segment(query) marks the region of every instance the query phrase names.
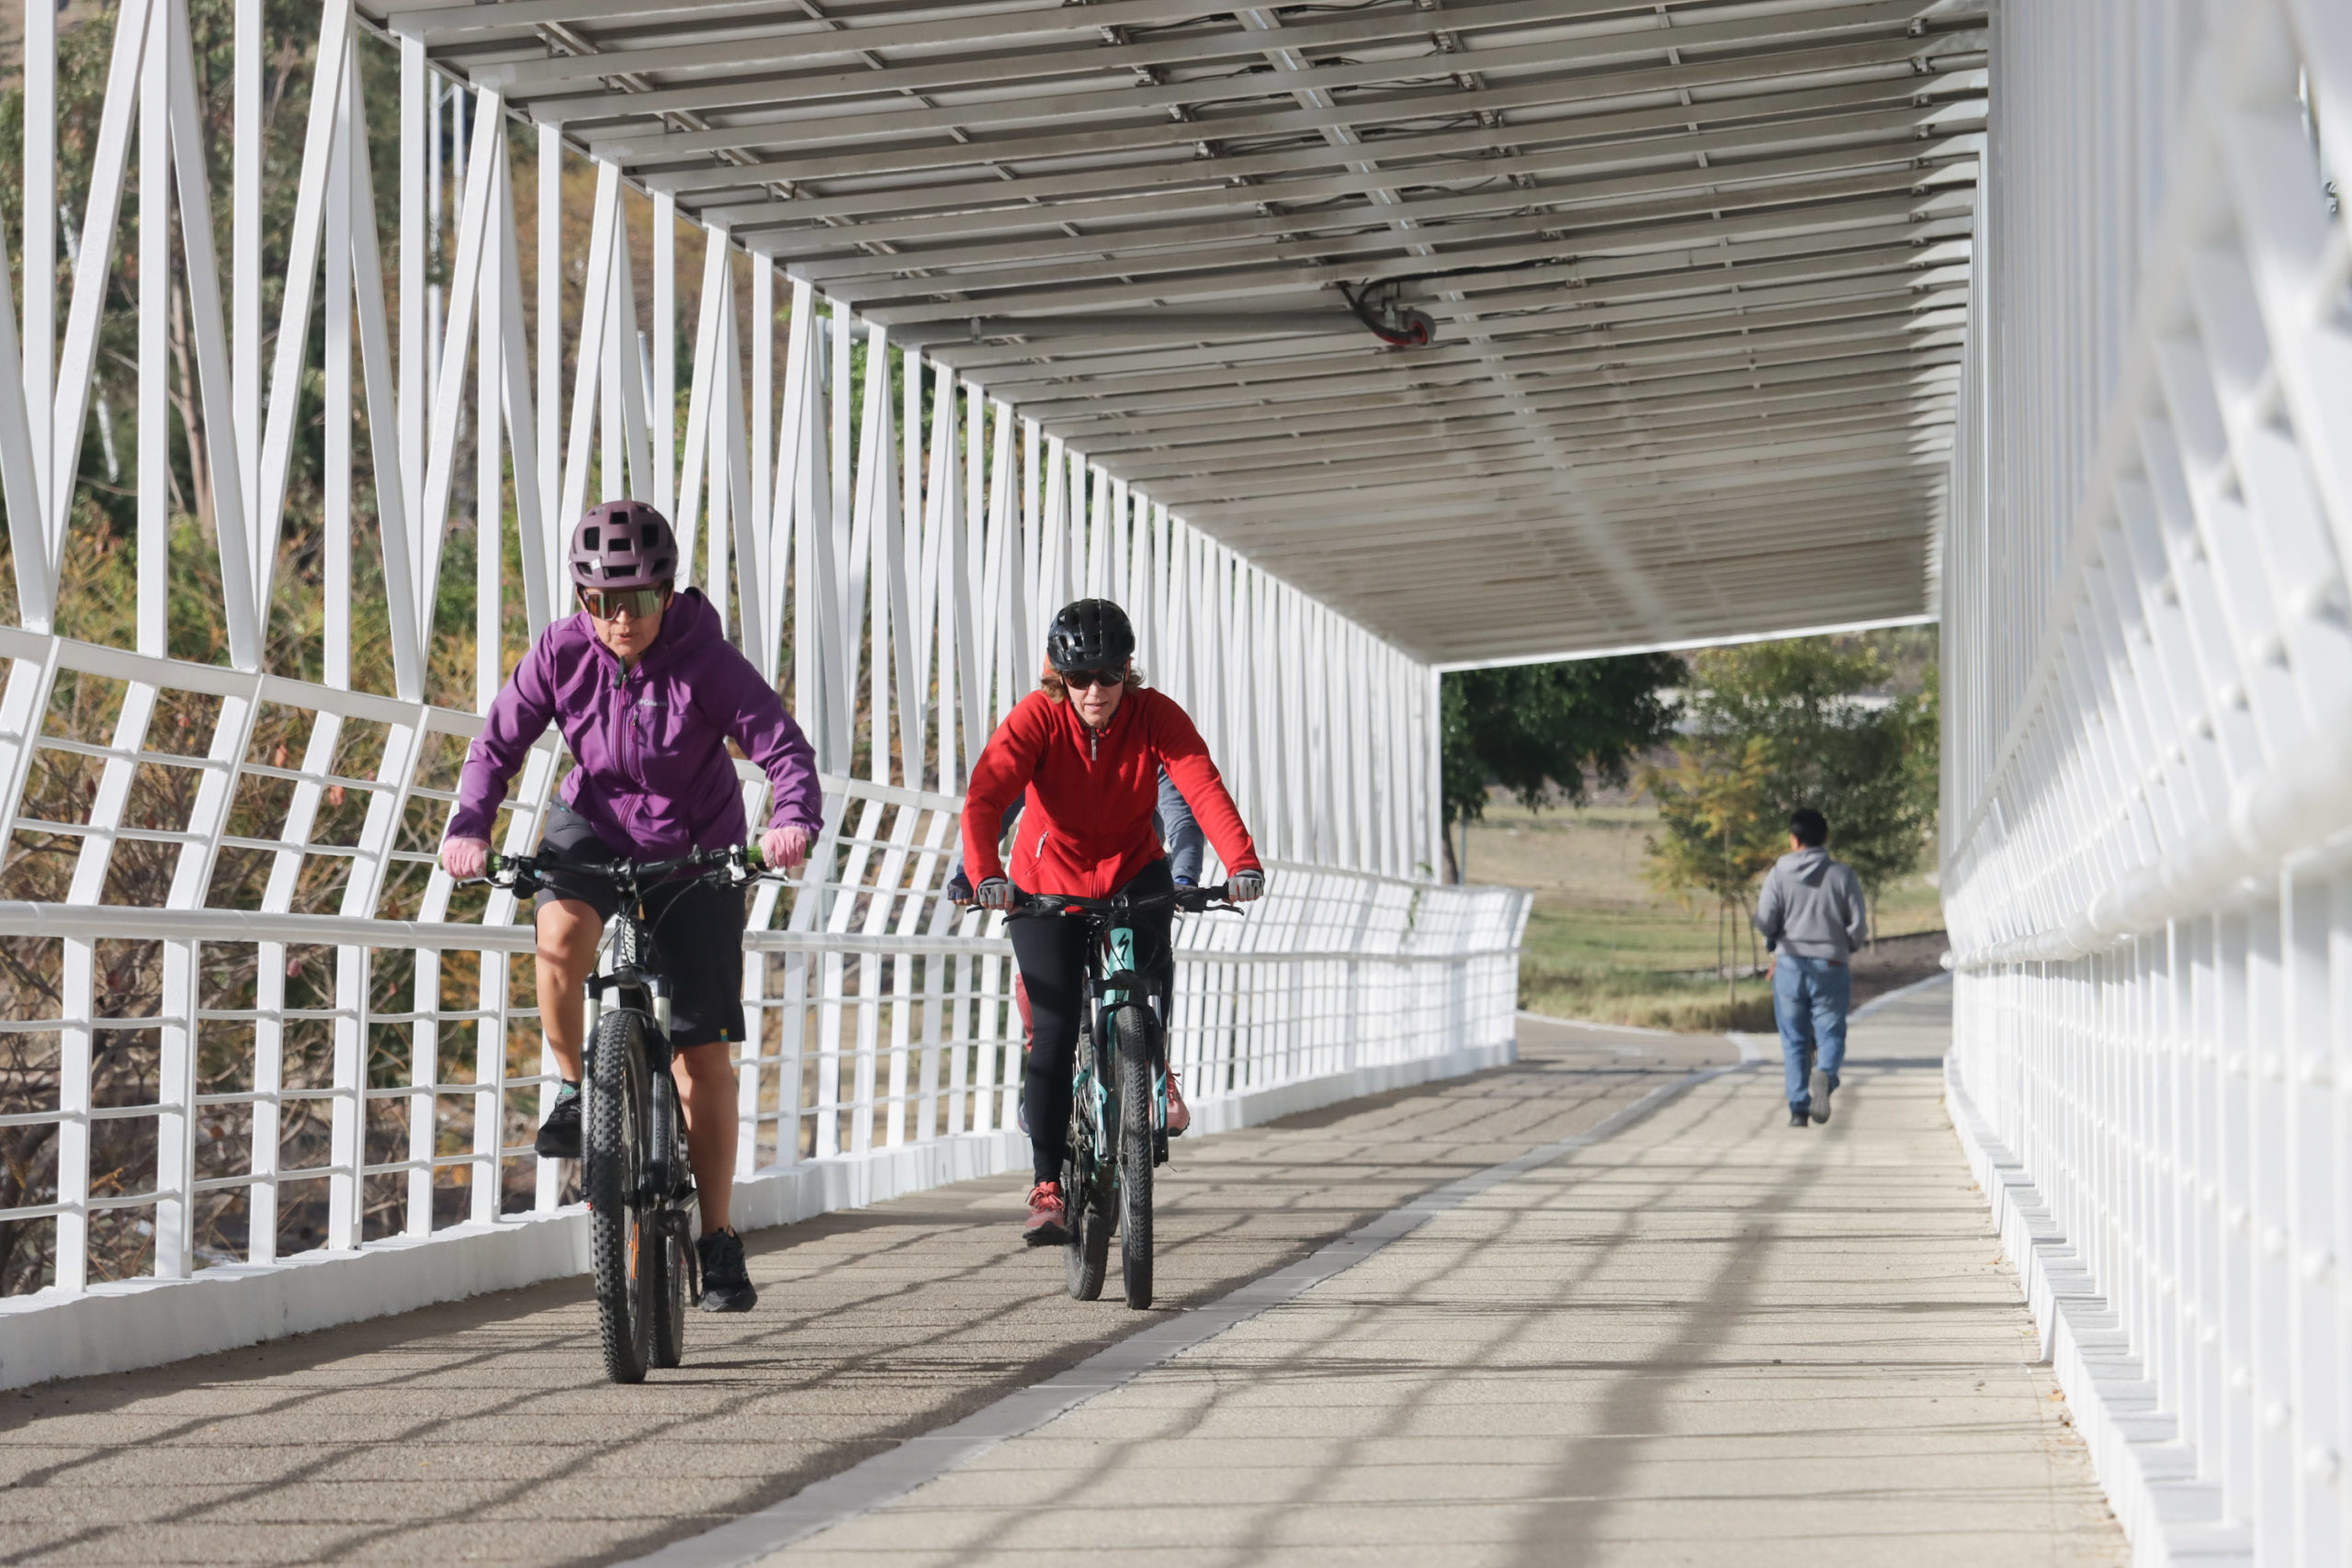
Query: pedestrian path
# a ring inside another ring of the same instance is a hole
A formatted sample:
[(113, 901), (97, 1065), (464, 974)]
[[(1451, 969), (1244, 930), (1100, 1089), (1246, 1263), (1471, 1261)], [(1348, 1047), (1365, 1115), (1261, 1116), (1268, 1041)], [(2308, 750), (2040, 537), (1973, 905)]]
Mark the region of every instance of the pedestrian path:
[[(2120, 1562), (2123, 1547), (2052, 1385), (1939, 1103), (1942, 997), (1930, 993), (1861, 1023), (1837, 1122), (1807, 1133), (1783, 1127), (1774, 1067), (1741, 1067), (1729, 1043), (1526, 1024), (1519, 1066), (1181, 1146), (1162, 1190), (1161, 1312), (1067, 1300), (1058, 1257), (1017, 1247), (1018, 1180), (976, 1182), (751, 1238), (763, 1306), (748, 1318), (695, 1319), (687, 1366), (633, 1390), (602, 1382), (585, 1283), (563, 1281), (174, 1366), (0, 1395), (0, 1562), (616, 1562), (662, 1551), (671, 1561), (899, 1563), (1129, 1560), (1175, 1563)], [(940, 1439), (1057, 1377), (1127, 1356), (1109, 1390), (912, 1487), (865, 1483), (882, 1460), (921, 1471)], [(764, 1509), (846, 1491), (859, 1500), (780, 1554), (758, 1548)], [(1236, 1322), (1237, 1291), (1287, 1298)], [(1343, 1237), (1375, 1232), (1391, 1239), (1330, 1262)], [(1192, 1332), (1206, 1337), (1170, 1358), (1151, 1347)]]
[(1939, 1064), (1949, 1004), (1938, 989), (1860, 1022), (1834, 1122), (1807, 1132), (1786, 1127), (1776, 1068), (1714, 1077), (1611, 1139), (1487, 1190), (1338, 1277), (895, 1503), (767, 1559), (775, 1564), (1078, 1562), (1114, 1542), (1154, 1562), (1546, 1564), (2120, 1563), (2126, 1551), (2032, 1336), (1940, 1107)]

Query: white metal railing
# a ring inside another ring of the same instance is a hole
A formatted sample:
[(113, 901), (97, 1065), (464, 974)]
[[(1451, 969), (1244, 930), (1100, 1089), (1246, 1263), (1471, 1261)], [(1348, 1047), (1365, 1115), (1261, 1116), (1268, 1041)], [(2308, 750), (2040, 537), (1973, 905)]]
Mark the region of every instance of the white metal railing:
[(2110, 1493), (2144, 1562), (2193, 1555), (2283, 1564), (2346, 1562), (2346, 1441), (2352, 1435), (2352, 882), (2343, 854), (2352, 825), (2352, 236), (2339, 209), (2352, 118), (2352, 9), (2328, 0), (2150, 0), (2145, 5), (2007, 6), (1996, 21), (1990, 160), (1944, 580), (1946, 713), (1943, 890), (1960, 969), (1950, 1071), (1956, 1111)]
[[(15, 1009), (0, 1031), (55, 1042), (53, 1099), (0, 1123), (58, 1130), (51, 1190), (0, 1210), (0, 1224), (51, 1225), (55, 1296), (131, 1272), (185, 1278), (205, 1268), (516, 1221), (560, 1207), (560, 1168), (529, 1149), (556, 1083), (530, 1002), (531, 927), (511, 894), (455, 886), (431, 864), (473, 715), (0, 629), (0, 650), (47, 685), (29, 726), (0, 732), (0, 763), (26, 776), (13, 834), (21, 856), (49, 851), (83, 868), (127, 841), (155, 843), (175, 867), (191, 852), (258, 858), (243, 881), (215, 874), (181, 907), (66, 899), (0, 901)], [(806, 877), (754, 895), (741, 1053), (741, 1171), (752, 1177), (814, 1160), (850, 1159), (1010, 1126), (1021, 1051), (1001, 922), (945, 901), (959, 803), (952, 796), (828, 776), (826, 821)], [(1181, 925), (1173, 1050), (1204, 1100), (1510, 1041), (1524, 896), (1510, 890), (1439, 887), (1328, 867), (1275, 863), (1269, 897), (1244, 919), (1190, 917)], [(57, 737), (59, 694), (77, 682), (98, 682), (135, 719), (205, 699), (206, 722), (103, 746)], [(527, 847), (558, 772), (552, 746), (541, 747), (508, 806), (507, 845)], [(141, 773), (198, 780), (177, 826), (132, 825)], [(153, 1171), (109, 1168), (107, 1129), (143, 1130)], [(155, 978), (126, 1004), (100, 973)], [(761, 819), (766, 780), (744, 763), (747, 807)], [(129, 1076), (99, 1070), (107, 1056), (136, 1066)]]
[[(978, 387), (654, 194), (635, 190), (552, 123), (517, 128), (499, 95), (440, 74), (417, 39), (373, 35), (348, 0), (327, 0), (287, 37), (245, 7), (204, 50), (231, 57), (232, 145), (209, 148), (195, 30), (231, 20), (176, 0), (124, 0), (85, 33), (107, 56), (72, 265), (59, 269), (58, 34), (48, 6), (26, 7), (22, 257), (0, 274), (0, 475), (19, 627), (0, 627), (0, 992), (5, 1138), (0, 1251), (37, 1230), (52, 1290), (439, 1233), (558, 1205), (555, 1173), (515, 1153), (553, 1089), (538, 1055), (511, 898), (451, 886), (432, 863), (467, 738), (527, 642), (562, 614), (566, 525), (588, 501), (634, 493), (669, 511), (686, 544), (679, 584), (707, 592), (747, 659), (788, 694), (830, 784), (816, 896), (760, 895), (744, 1074), (742, 1169), (929, 1147), (1005, 1121), (1005, 954), (937, 897), (970, 758), (1034, 682), (1046, 616), (1068, 598), (1115, 597), (1135, 619), (1144, 672), (1195, 717), (1276, 876), (1276, 895), (1236, 931), (1203, 926), (1179, 1010), (1181, 1058), (1228, 1090), (1289, 1081), (1333, 1064), (1506, 1039), (1518, 905), (1408, 882), (1438, 860), (1438, 677), (1407, 651), (1266, 572)], [(109, 387), (137, 468), (128, 501), (82, 484), (84, 430)], [(528, 848), (562, 763), (552, 739), (530, 754), (509, 806), (504, 847)], [(176, 659), (171, 592), (198, 583), (221, 665)], [(136, 586), (94, 591), (85, 573), (99, 517), (133, 549)], [(203, 482), (169, 415), (179, 349), (192, 365)], [(300, 57), (273, 126), (262, 62)], [(211, 526), (175, 532), (172, 507), (193, 499)], [(262, 194), (287, 169), (294, 199), (266, 216)], [(274, 321), (264, 322), (266, 269), (282, 265)], [(470, 577), (471, 615), (446, 613)]]

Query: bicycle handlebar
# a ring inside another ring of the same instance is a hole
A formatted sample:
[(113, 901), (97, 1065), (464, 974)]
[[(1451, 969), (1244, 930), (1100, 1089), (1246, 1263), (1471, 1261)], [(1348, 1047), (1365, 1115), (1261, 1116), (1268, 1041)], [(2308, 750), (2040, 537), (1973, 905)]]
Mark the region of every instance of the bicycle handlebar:
[(1136, 895), (1119, 894), (1104, 899), (1069, 895), (1016, 892), (1010, 915), (1057, 916), (1079, 915), (1113, 918), (1170, 905), (1193, 914), (1221, 909), (1240, 913), (1242, 907), (1231, 900), (1227, 883), (1204, 886), (1174, 888), (1166, 893)]
[(548, 873), (591, 875), (620, 885), (666, 880), (686, 872), (700, 872), (695, 880), (724, 878), (732, 882), (748, 882), (764, 874), (775, 874), (767, 865), (760, 846), (755, 843), (695, 850), (685, 855), (652, 862), (616, 861), (608, 863), (553, 862), (538, 855), (509, 855), (493, 852), (488, 857), (484, 880), (499, 887), (513, 888), (525, 882), (541, 883)]

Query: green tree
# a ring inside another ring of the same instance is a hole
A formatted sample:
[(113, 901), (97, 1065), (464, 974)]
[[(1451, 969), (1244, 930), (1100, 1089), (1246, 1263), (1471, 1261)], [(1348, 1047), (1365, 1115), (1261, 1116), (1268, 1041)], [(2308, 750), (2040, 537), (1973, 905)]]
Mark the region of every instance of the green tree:
[[(1670, 735), (1676, 712), (1664, 693), (1686, 675), (1683, 661), (1668, 654), (1642, 655), (1448, 672), (1442, 690), (1442, 800), (1446, 827), (1481, 819), (1490, 785), (1499, 784), (1532, 810), (1558, 796), (1581, 805), (1594, 781), (1614, 787), (1629, 781), (1635, 758)], [(1448, 878), (1459, 881), (1461, 871), (1449, 832), (1445, 850)]]
[(1659, 802), (1662, 835), (1649, 840), (1645, 875), (1660, 890), (1691, 902), (1693, 894), (1709, 894), (1716, 904), (1718, 968), (1730, 979), (1735, 969), (1746, 897), (1784, 846), (1769, 821), (1772, 761), (1768, 742), (1753, 736), (1740, 745), (1679, 749), (1673, 767), (1652, 766), (1642, 771), (1643, 786)]
[(1853, 868), (1872, 900), (1887, 883), (1917, 868), (1936, 811), (1937, 710), (1933, 666), (1923, 668), (1918, 692), (1894, 691), (1888, 662), (1868, 639), (1803, 638), (1711, 650), (1693, 659), (1686, 734), (1672, 769), (1651, 769), (1643, 780), (1658, 803), (1664, 833), (1650, 843), (1651, 874), (1656, 883), (1743, 903), (1784, 842), (1788, 814), (1811, 805), (1830, 819), (1832, 851)]

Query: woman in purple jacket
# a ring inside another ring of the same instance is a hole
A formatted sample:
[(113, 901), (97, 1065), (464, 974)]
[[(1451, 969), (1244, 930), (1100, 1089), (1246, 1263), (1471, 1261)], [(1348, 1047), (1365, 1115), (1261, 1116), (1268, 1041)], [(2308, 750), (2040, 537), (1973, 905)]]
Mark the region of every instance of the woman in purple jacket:
[[(560, 863), (657, 859), (744, 841), (747, 826), (729, 739), (769, 775), (774, 807), (761, 846), (770, 866), (798, 867), (820, 825), (822, 804), (811, 749), (773, 688), (726, 638), (717, 614), (699, 591), (672, 592), (681, 551), (669, 524), (651, 507), (624, 500), (594, 508), (574, 527), (569, 561), (582, 612), (548, 626), (501, 691), (469, 752), (441, 856), (444, 868), (461, 881), (484, 874), (498, 806), (523, 758), (552, 721), (577, 761), (548, 815), (540, 853)], [(671, 1032), (704, 1234), (699, 1240), (706, 1311), (748, 1311), (757, 1301), (729, 1216), (739, 1096), (729, 1044), (743, 1038), (741, 938), (747, 918), (741, 891), (684, 883), (646, 895), (650, 929), (675, 986)], [(608, 881), (556, 870), (537, 897), (537, 986), (543, 1032), (565, 1080), (535, 1146), (542, 1158), (579, 1158), (582, 987), (618, 897)]]

